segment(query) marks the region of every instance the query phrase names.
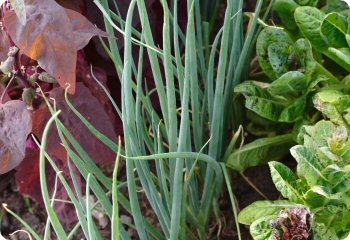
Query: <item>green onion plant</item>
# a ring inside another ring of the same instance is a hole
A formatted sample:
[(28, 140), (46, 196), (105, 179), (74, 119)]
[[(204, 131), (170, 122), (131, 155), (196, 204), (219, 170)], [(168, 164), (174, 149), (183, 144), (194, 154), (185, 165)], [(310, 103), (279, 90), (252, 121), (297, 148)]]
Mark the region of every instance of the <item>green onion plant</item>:
[[(227, 153), (232, 149), (239, 136), (239, 131), (229, 140), (233, 126), (238, 126), (233, 101), (233, 89), (241, 80), (245, 74), (258, 29), (257, 22), (263, 0), (258, 0), (254, 14), (245, 23), (242, 10), (243, 0), (228, 0), (223, 10), (219, 1), (187, 0), (187, 9), (179, 9), (178, 2), (161, 0), (164, 16), (162, 34), (162, 49), (156, 44), (144, 0), (131, 0), (125, 20), (121, 18), (117, 1), (102, 0), (93, 0), (97, 7), (103, 14), (106, 31), (113, 37), (117, 31), (123, 35), (124, 49), (119, 48), (116, 38), (100, 39), (114, 64), (121, 83), (121, 107), (117, 105), (106, 90), (123, 123), (123, 142), (115, 143), (103, 135), (88, 122), (73, 106), (66, 94), (66, 101), (73, 111), (95, 136), (116, 152), (117, 156), (113, 178), (107, 177), (98, 167), (58, 118), (59, 112), (48, 102), (53, 115), (47, 126), (41, 145), (41, 185), (50, 224), (59, 239), (71, 239), (79, 228), (87, 239), (103, 239), (91, 213), (97, 205), (101, 205), (112, 224), (112, 239), (131, 239), (127, 232), (127, 228), (134, 228), (141, 240), (154, 239), (165, 240), (208, 239), (208, 226), (211, 221), (219, 221), (219, 207), (218, 200), (226, 181), (234, 213), (237, 216), (229, 175), (224, 164)], [(65, 187), (78, 216), (78, 222), (71, 232), (66, 232), (54, 211), (54, 200), (49, 196), (45, 179), (45, 164), (47, 160), (56, 171), (58, 178)], [(69, 167), (75, 166), (86, 181), (85, 194), (78, 188), (72, 169), (71, 174), (73, 186), (69, 184), (45, 150), (46, 139), (51, 123), (56, 125), (63, 144), (67, 150)], [(140, 193), (144, 195), (159, 224), (155, 226), (143, 215), (140, 200)], [(150, 64), (155, 88), (150, 90), (143, 74), (145, 58)], [(118, 182), (118, 164), (122, 160), (126, 161), (127, 182)], [(125, 222), (118, 217), (120, 209), (127, 211), (133, 219), (132, 223)], [(180, 27), (178, 13), (186, 11), (187, 23), (185, 30)], [(225, 11), (222, 26), (217, 26), (216, 19), (218, 11)], [(97, 199), (95, 204), (89, 203), (83, 196), (95, 195)], [(137, 29), (133, 27), (133, 21), (136, 17), (140, 19), (141, 27)], [(152, 100), (158, 99), (159, 104), (155, 104)], [(241, 232), (237, 223), (237, 233)]]

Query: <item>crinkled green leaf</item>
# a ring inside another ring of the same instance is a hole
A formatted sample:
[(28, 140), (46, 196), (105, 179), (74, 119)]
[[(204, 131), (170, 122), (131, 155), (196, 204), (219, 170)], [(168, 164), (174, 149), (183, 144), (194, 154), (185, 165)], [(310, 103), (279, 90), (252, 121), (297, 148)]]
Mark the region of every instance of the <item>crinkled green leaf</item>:
[(325, 18), (323, 20), (321, 26), (321, 32), (323, 36), (327, 41), (328, 45), (337, 48), (344, 48), (348, 47), (348, 46), (345, 35), (347, 31), (347, 19), (342, 15), (336, 12), (332, 12), (332, 13), (327, 14)]
[(271, 66), (274, 72), (278, 75), (285, 73), (288, 71), (288, 58), (290, 54), (291, 48), (290, 50), (290, 45), (289, 43), (281, 42), (273, 42), (275, 43), (271, 43), (268, 47), (268, 59)]
[(308, 135), (312, 137), (313, 143), (312, 141), (311, 145), (306, 145), (306, 147), (311, 148), (318, 148), (322, 146), (327, 146), (327, 138), (330, 138), (332, 135), (333, 131), (335, 131), (335, 126), (329, 121), (322, 120), (322, 121), (317, 122), (313, 127), (307, 128)]
[(257, 41), (256, 46), (258, 58), (260, 66), (264, 72), (269, 78), (273, 80), (277, 79), (280, 75), (284, 73), (285, 72), (277, 73), (275, 72), (272, 67), (269, 59), (268, 50), (270, 45), (274, 43), (276, 43), (288, 45), (292, 46), (293, 42), (286, 32), (279, 28), (270, 27), (266, 27), (268, 28), (263, 29), (259, 35)]
[(342, 239), (340, 237), (344, 237), (348, 235), (349, 234), (350, 218), (350, 213), (349, 208), (343, 205), (327, 205), (327, 206), (316, 209), (314, 209), (315, 215), (315, 222), (323, 224), (334, 230), (338, 237), (338, 239)]
[(345, 95), (339, 91), (335, 90), (325, 90), (319, 92), (315, 95), (313, 100), (314, 106), (326, 116), (333, 122), (341, 125), (345, 123), (342, 113), (350, 107), (350, 95)]
[(333, 194), (332, 194), (330, 189), (324, 186), (314, 186), (305, 193), (304, 197), (309, 206), (313, 208), (317, 208), (322, 206), (326, 206), (327, 204), (336, 205), (343, 205), (350, 200), (349, 196), (347, 196), (344, 192), (340, 192)]
[(339, 240), (339, 239), (334, 229), (327, 227), (323, 224), (322, 224), (317, 223), (312, 226), (313, 234), (313, 240)]
[(286, 134), (272, 137), (262, 138), (256, 140), (245, 145), (241, 148), (234, 151), (229, 157), (227, 161), (227, 166), (235, 170), (239, 171), (243, 171), (249, 167), (261, 165), (266, 163), (272, 160), (278, 160), (287, 154), (289, 149), (294, 143), (291, 134)]
[(245, 106), (252, 111), (265, 118), (274, 121), (278, 121), (283, 110), (286, 106), (283, 102), (275, 100), (270, 100), (270, 99), (253, 96), (249, 97), (246, 97)]
[(306, 108), (306, 96), (303, 96), (295, 100), (290, 102), (285, 102), (282, 98), (281, 100), (275, 99), (271, 100), (271, 99), (252, 96), (250, 97), (246, 97), (245, 106), (252, 111), (265, 118), (273, 121), (286, 122), (292, 122), (296, 121), (302, 117)]
[(329, 159), (329, 162), (340, 162), (341, 160), (340, 156), (337, 155), (330, 150), (329, 147), (320, 147), (319, 149), (319, 153), (321, 156)]
[(293, 30), (297, 28), (296, 21), (295, 23), (294, 16), (294, 12), (296, 8), (300, 6), (293, 0), (276, 0), (273, 6), (273, 8), (278, 14), (282, 22), (283, 26), (285, 26), (285, 28), (289, 30)]
[(292, 101), (292, 103), (287, 106), (287, 107), (283, 109), (279, 117), (278, 121), (283, 122), (294, 122), (302, 118), (304, 114), (306, 109), (307, 99), (307, 95), (304, 95)]
[(308, 85), (308, 89), (309, 91), (313, 91), (314, 89), (319, 83), (324, 82), (330, 79), (326, 76), (320, 74), (316, 74), (318, 75), (316, 76), (312, 79), (311, 80)]
[(308, 5), (306, 6), (316, 6), (318, 2), (318, 0), (295, 0), (297, 4), (298, 3), (300, 5), (304, 6)]
[(306, 75), (308, 79), (311, 79), (311, 76), (315, 69), (317, 64), (313, 57), (313, 52), (312, 47), (309, 40), (304, 38), (301, 38), (296, 41), (294, 45), (294, 49), (296, 57), (296, 64), (298, 68), (298, 71), (302, 72)]
[(323, 11), (327, 13), (334, 12), (344, 13), (347, 14), (348, 12), (348, 7), (345, 1), (333, 0), (327, 0), (326, 3), (326, 4), (322, 9)]
[(350, 71), (350, 48), (337, 48), (329, 47), (325, 52), (327, 55), (329, 57), (339, 65), (348, 71)]
[(349, 192), (350, 190), (350, 174), (348, 173), (345, 175), (340, 179), (338, 180), (337, 178), (337, 184), (332, 187), (334, 188), (332, 188), (334, 192)]
[(250, 226), (250, 232), (254, 240), (273, 240), (273, 234), (272, 229), (270, 223), (270, 221), (277, 217), (273, 215), (271, 216), (267, 216), (260, 218), (253, 222)]
[(336, 164), (332, 164), (326, 167), (322, 170), (322, 174), (327, 178), (329, 182), (333, 185), (339, 182), (343, 177), (347, 175), (347, 172), (345, 171), (337, 165)]
[(307, 80), (306, 76), (302, 73), (298, 71), (289, 71), (273, 82), (271, 84), (268, 90), (272, 95), (278, 95), (282, 96), (289, 95), (297, 96), (298, 95), (304, 90), (307, 88)]
[(326, 43), (322, 37), (320, 32), (321, 24), (325, 16), (325, 14), (321, 11), (314, 7), (307, 6), (303, 6), (297, 8), (294, 13), (295, 20), (299, 28), (302, 33), (311, 43), (317, 50), (321, 50), (326, 48), (327, 44)]
[(234, 88), (234, 92), (243, 94), (245, 96), (256, 96), (270, 99), (274, 98), (270, 93), (266, 91), (270, 84), (263, 83), (255, 81), (244, 81), (244, 82), (238, 85)]
[(311, 151), (306, 147), (301, 145), (293, 146), (290, 150), (291, 154), (296, 160), (298, 164), (297, 167), (297, 171), (298, 175), (301, 179), (305, 179), (309, 186), (311, 187), (319, 184), (322, 185), (327, 184), (327, 180), (325, 176), (323, 176), (322, 171), (324, 167), (317, 159), (314, 153)]
[(288, 201), (286, 200), (277, 200), (275, 201), (263, 200), (261, 201), (257, 201), (248, 206), (242, 210), (241, 211), (238, 216), (238, 219), (241, 224), (249, 225), (251, 224), (258, 219), (265, 216), (273, 215), (277, 216), (282, 208), (290, 208), (296, 206), (296, 204)]
[(279, 162), (271, 161), (273, 162), (269, 162), (270, 171), (271, 173), (272, 179), (276, 187), (281, 193), (283, 197), (288, 199), (293, 202), (299, 203), (302, 202), (302, 193), (299, 192), (299, 188), (298, 183), (293, 172), (286, 166), (283, 164)]

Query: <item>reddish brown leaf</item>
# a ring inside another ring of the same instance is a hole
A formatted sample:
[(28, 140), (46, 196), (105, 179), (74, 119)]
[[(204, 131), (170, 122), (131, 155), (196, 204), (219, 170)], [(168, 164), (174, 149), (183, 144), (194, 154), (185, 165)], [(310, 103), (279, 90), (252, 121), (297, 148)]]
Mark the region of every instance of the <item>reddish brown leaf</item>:
[(79, 13), (75, 11), (69, 9), (65, 9), (66, 13), (69, 18), (70, 19), (73, 32), (73, 36), (74, 44), (76, 49), (79, 50), (86, 46), (90, 40), (93, 36), (98, 35), (108, 37), (108, 34), (97, 28), (82, 15)]
[[(55, 98), (57, 108), (62, 110), (60, 117), (61, 120), (95, 162), (100, 163), (107, 163), (115, 160), (115, 153), (94, 137), (81, 121), (74, 115), (65, 102), (64, 97), (64, 90), (60, 88), (56, 88), (50, 92), (50, 98)], [(117, 140), (113, 125), (100, 102), (92, 95), (90, 90), (82, 83), (78, 81), (77, 86), (77, 93), (69, 98), (72, 103), (96, 128), (113, 140)], [(39, 152), (32, 143), (28, 143), (26, 158), (16, 169), (16, 177), (21, 193), (29, 195), (38, 202), (42, 204), (42, 199), (39, 178)], [(62, 146), (56, 128), (52, 127), (48, 136), (47, 143), (47, 151), (54, 160), (68, 181), (70, 181), (70, 178), (67, 163), (67, 154), (65, 150)], [(32, 131), (41, 141), (43, 129), (51, 115), (46, 105), (34, 112), (33, 117), (34, 126)], [(74, 220), (76, 215), (74, 209), (70, 209), (71, 205), (63, 204), (55, 204), (56, 209), (62, 220), (68, 223)], [(50, 167), (47, 167), (47, 174), (48, 185), (50, 189), (54, 189), (55, 173)], [(62, 186), (59, 184), (56, 197), (60, 199), (68, 199), (67, 194)], [(81, 178), (79, 174), (75, 175), (79, 183)]]
[(25, 0), (27, 16), (27, 21), (26, 25), (22, 25), (13, 11), (7, 12), (4, 18), (4, 23), (6, 30), (16, 45), (20, 48), (22, 53), (37, 61), (42, 68), (57, 79), (60, 85), (65, 88), (66, 84), (70, 84), (69, 93), (75, 93), (75, 74), (76, 68), (77, 50), (83, 48), (94, 35), (107, 35), (91, 24), (85, 17), (80, 14), (62, 7), (53, 0)]
[[(54, 98), (56, 103), (57, 109), (61, 109), (60, 119), (92, 158), (94, 160), (98, 163), (104, 163), (114, 160), (116, 154), (96, 138), (69, 108), (64, 99), (64, 90), (60, 88), (54, 88), (50, 94), (50, 98)], [(113, 126), (102, 106), (95, 97), (91, 94), (90, 90), (81, 83), (77, 83), (77, 93), (69, 98), (72, 103), (84, 117), (88, 119), (94, 127), (116, 142), (117, 138)], [(48, 137), (47, 151), (54, 157), (62, 160), (67, 159), (66, 150), (61, 146), (57, 131), (53, 130)], [(34, 113), (33, 120), (36, 124), (33, 127), (33, 133), (41, 139), (45, 124), (51, 115), (46, 107), (38, 110)]]
[[(21, 193), (29, 196), (37, 202), (43, 205), (43, 202), (40, 184), (39, 167), (39, 149), (29, 148), (27, 150), (26, 156), (22, 163), (16, 169), (16, 179), (19, 189)], [(74, 207), (70, 204), (57, 202), (55, 205), (55, 210), (59, 217), (63, 221), (67, 224), (70, 224), (76, 221), (77, 216)], [(50, 192), (51, 196), (54, 190), (56, 174), (54, 170), (47, 164), (46, 170), (47, 182)], [(66, 164), (66, 162), (59, 159), (55, 159), (56, 164), (61, 170), (63, 175), (68, 182), (70, 182), (71, 178), (68, 167)], [(69, 200), (68, 194), (65, 190), (64, 186), (59, 182), (56, 191), (56, 197), (60, 199), (64, 199)], [(72, 167), (76, 174), (76, 179), (80, 187), (81, 185), (81, 178), (76, 169)]]
[[(121, 120), (117, 114), (115, 110), (108, 97), (103, 89), (96, 81), (93, 77), (92, 72), (94, 76), (105, 88), (109, 89), (109, 86), (107, 86), (107, 75), (105, 71), (98, 67), (94, 67), (92, 68), (86, 60), (83, 52), (79, 50), (78, 54), (77, 67), (77, 82), (83, 82), (85, 86), (89, 89), (92, 95), (97, 99), (99, 103), (107, 114), (114, 127), (115, 131), (118, 135), (123, 135), (123, 128)], [(120, 89), (120, 81), (114, 81), (118, 85), (110, 88), (114, 90), (114, 94), (118, 93)], [(121, 103), (116, 100), (118, 105)]]
[[(16, 169), (16, 179), (20, 192), (23, 194), (29, 195), (33, 199), (40, 203), (43, 203), (42, 196), (40, 188), (39, 162), (39, 156), (40, 154), (38, 149), (27, 149), (25, 157), (23, 161)], [(49, 177), (52, 175), (46, 175)]]
[(6, 103), (0, 106), (0, 174), (6, 173), (14, 168), (24, 159), (25, 155), (26, 141), (27, 137), (31, 130), (31, 113), (27, 110), (26, 105), (23, 101), (18, 100), (14, 100)]

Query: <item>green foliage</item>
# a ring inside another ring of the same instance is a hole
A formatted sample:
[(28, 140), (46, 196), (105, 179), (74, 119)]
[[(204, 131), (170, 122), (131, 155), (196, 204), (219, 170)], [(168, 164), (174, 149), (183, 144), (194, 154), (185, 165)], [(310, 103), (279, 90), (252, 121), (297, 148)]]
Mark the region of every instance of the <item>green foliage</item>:
[(279, 160), (288, 153), (289, 148), (294, 144), (291, 134), (282, 135), (273, 137), (262, 138), (245, 145), (241, 148), (234, 151), (229, 156), (226, 163), (229, 167), (238, 171), (243, 171), (249, 167), (251, 167), (274, 160)]
[[(315, 7), (318, 1), (309, 1), (277, 0), (273, 5), (273, 9), (278, 13), (285, 28), (266, 25), (257, 38), (256, 51), (261, 73), (256, 74), (257, 78), (252, 74), (252, 80), (248, 80), (236, 86), (234, 90), (236, 94), (243, 95), (245, 100), (245, 108), (262, 118), (267, 120), (267, 122), (253, 120), (250, 124), (248, 129), (256, 130), (269, 123), (282, 123), (294, 127), (293, 132), (297, 133), (301, 125), (307, 123), (315, 123), (319, 118), (314, 108), (318, 109), (327, 117), (339, 124), (347, 124), (350, 115), (344, 109), (348, 101), (347, 96), (341, 95), (346, 83), (346, 71), (350, 71), (350, 49), (346, 38), (349, 28), (347, 13), (330, 12), (326, 13)], [(241, 164), (240, 150), (236, 150), (228, 165), (235, 170), (242, 171), (248, 167), (263, 164), (270, 160), (278, 160), (274, 156), (269, 159), (264, 156), (259, 160), (255, 159), (245, 165)], [(324, 9), (329, 9), (333, 1), (329, 1)], [(285, 130), (273, 134), (286, 134)], [(281, 157), (286, 153), (281, 149)], [(256, 149), (256, 153), (263, 150)], [(329, 59), (334, 61), (329, 63)]]
[[(92, 211), (99, 206), (111, 222), (113, 239), (130, 239), (126, 231), (126, 227), (134, 228), (140, 239), (178, 240), (185, 239), (203, 239), (208, 237), (208, 226), (214, 213), (218, 212), (218, 199), (223, 186), (224, 174), (230, 193), (233, 209), (236, 215), (236, 205), (226, 170), (226, 166), (218, 164), (224, 156), (226, 144), (226, 131), (229, 127), (227, 106), (232, 104), (233, 87), (240, 81), (246, 70), (245, 66), (256, 35), (258, 19), (263, 0), (258, 1), (255, 14), (248, 29), (243, 30), (243, 1), (228, 1), (222, 28), (215, 34), (213, 44), (208, 33), (214, 33), (212, 25), (215, 21), (211, 12), (212, 1), (187, 0), (187, 9), (178, 10), (178, 1), (161, 1), (164, 14), (162, 36), (162, 49), (158, 48), (148, 14), (145, 0), (131, 0), (125, 20), (119, 16), (119, 11), (113, 12), (107, 0), (94, 0), (95, 4), (103, 14), (106, 30), (111, 37), (117, 32), (122, 33), (122, 47), (116, 38), (110, 37), (105, 41), (101, 41), (114, 64), (121, 83), (121, 103), (120, 107), (110, 98), (123, 123), (123, 147), (119, 146), (96, 129), (74, 106), (66, 95), (67, 106), (93, 134), (97, 138), (118, 155), (112, 180), (103, 173), (58, 116), (60, 112), (45, 99), (53, 116), (48, 123), (40, 146), (41, 188), (49, 217), (44, 239), (48, 239), (51, 225), (61, 239), (70, 239), (80, 227), (87, 239), (103, 239), (92, 216)], [(54, 209), (55, 201), (51, 200), (47, 183), (45, 163), (48, 161), (57, 174), (57, 178), (63, 185), (75, 207), (78, 218), (78, 223), (71, 233), (66, 233)], [(46, 148), (51, 123), (56, 123), (57, 131), (67, 154), (73, 186), (70, 186)], [(145, 202), (140, 200), (140, 189), (158, 221), (157, 229), (140, 211)], [(117, 177), (119, 156), (126, 160), (126, 169), (127, 181), (121, 183)], [(146, 75), (144, 60), (148, 60), (155, 85), (155, 89), (147, 89)], [(120, 206), (134, 218), (132, 223), (125, 222), (118, 217)], [(84, 193), (80, 190), (73, 169), (76, 169), (86, 182), (86, 188)], [(179, 26), (179, 15), (181, 11), (185, 11), (187, 25), (184, 29)], [(50, 76), (37, 73), (32, 78), (47, 82), (54, 81)], [(88, 198), (91, 193), (98, 199), (95, 204), (83, 199), (84, 194)], [(8, 24), (17, 23), (19, 19), (12, 13), (7, 19)], [(139, 19), (139, 31), (133, 28), (135, 19)], [(159, 104), (155, 104), (151, 99), (155, 94), (159, 100)], [(28, 26), (33, 29), (31, 16), (27, 20)], [(74, 84), (66, 91), (74, 92)], [(51, 23), (56, 27), (63, 27), (59, 24)], [(235, 145), (236, 137), (231, 143)]]
[[(266, 26), (259, 36), (257, 42), (257, 52), (259, 63), (265, 77), (262, 81), (253, 80), (244, 82), (235, 88), (235, 92), (243, 95), (245, 99), (245, 106), (259, 116), (274, 122), (292, 122), (294, 140), (299, 144), (289, 150), (297, 163), (296, 172), (285, 165), (270, 158), (269, 165), (272, 179), (276, 188), (286, 200), (281, 205), (279, 201), (257, 201), (241, 211), (238, 217), (240, 223), (250, 225), (250, 232), (254, 239), (279, 239), (283, 237), (304, 236), (299, 239), (344, 239), (350, 234), (350, 161), (350, 140), (349, 135), (350, 127), (350, 98), (346, 73), (350, 70), (349, 25), (349, 12), (343, 12), (341, 7), (335, 8), (334, 1), (328, 1), (322, 10), (316, 8), (317, 2), (277, 0), (274, 5), (274, 10), (278, 13), (285, 28)], [(255, 142), (263, 141), (268, 139), (258, 139), (236, 150), (229, 161), (229, 166), (236, 170), (242, 171), (246, 168), (241, 166), (240, 157), (245, 155), (239, 151), (250, 149), (257, 155), (265, 150), (265, 146), (250, 148)], [(247, 167), (267, 162), (268, 156), (257, 161), (254, 157), (252, 165), (246, 164)], [(283, 114), (286, 109), (295, 109), (289, 114)], [(326, 66), (334, 66), (329, 71)], [(322, 116), (313, 110), (318, 109)], [(321, 116), (329, 120), (320, 120)], [(338, 9), (337, 13), (330, 11)]]
[[(327, 226), (327, 234), (335, 233), (339, 240), (350, 232), (350, 219), (349, 215), (350, 207), (350, 189), (349, 185), (350, 175), (349, 166), (350, 142), (348, 128), (331, 122), (322, 120), (313, 126), (305, 126), (300, 133), (300, 139), (303, 139), (303, 145), (297, 145), (291, 148), (291, 153), (297, 162), (297, 178), (294, 174), (293, 171), (283, 164), (278, 162), (269, 162), (272, 179), (276, 187), (281, 193), (283, 197), (288, 199), (292, 205), (301, 204), (309, 208), (314, 216), (315, 236), (322, 230), (323, 226)], [(245, 224), (252, 224), (253, 221), (257, 221), (264, 214), (256, 214), (257, 217), (252, 219), (253, 211), (249, 209), (263, 209), (270, 206), (272, 202), (260, 201), (253, 204), (240, 212), (239, 221)], [(264, 210), (266, 214), (278, 216), (275, 210), (271, 212)], [(319, 235), (319, 239), (330, 239), (324, 236)], [(288, 209), (290, 206), (282, 208)]]

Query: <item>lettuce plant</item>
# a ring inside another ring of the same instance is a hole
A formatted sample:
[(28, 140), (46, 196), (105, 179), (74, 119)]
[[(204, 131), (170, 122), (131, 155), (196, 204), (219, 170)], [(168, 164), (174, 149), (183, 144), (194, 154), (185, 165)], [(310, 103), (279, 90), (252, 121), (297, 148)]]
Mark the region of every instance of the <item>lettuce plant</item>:
[[(350, 65), (350, 50), (349, 46), (350, 32), (348, 12), (345, 3), (335, 8), (335, 1), (329, 1), (320, 11), (318, 1), (308, 1), (276, 0), (273, 7), (278, 14), (284, 27), (270, 26), (266, 25), (257, 38), (256, 47), (257, 59), (262, 73), (251, 74), (251, 79), (236, 86), (234, 90), (237, 95), (243, 95), (245, 100), (245, 107), (249, 110), (247, 116), (251, 122), (247, 128), (255, 135), (263, 136), (265, 133), (268, 137), (263, 139), (264, 145), (262, 150), (259, 145), (259, 139), (232, 153), (227, 160), (227, 165), (236, 171), (243, 171), (249, 167), (265, 163), (269, 160), (267, 154), (256, 154), (260, 151), (267, 153), (275, 152), (279, 149), (279, 157), (273, 156), (273, 160), (281, 159), (286, 153), (295, 140), (301, 126), (305, 124), (314, 124), (320, 120), (320, 115), (315, 109), (312, 101), (313, 95), (317, 96), (314, 101), (323, 101), (324, 93), (319, 93), (325, 89), (333, 89), (333, 94), (329, 92), (325, 95), (337, 95), (337, 89), (342, 89), (348, 84)], [(337, 112), (336, 108), (328, 106), (324, 110), (326, 117), (339, 118), (334, 122), (339, 124), (344, 122)], [(345, 104), (346, 99), (342, 99), (339, 106)], [(285, 134), (291, 132), (292, 128), (292, 136)], [(252, 158), (247, 156), (253, 155), (257, 157)], [(315, 103), (316, 108), (320, 105)], [(285, 137), (289, 137), (288, 142)]]
[[(273, 161), (269, 163), (272, 179), (276, 187), (287, 200), (269, 201), (259, 201), (254, 203), (241, 211), (239, 215), (239, 221), (244, 224), (251, 224), (250, 230), (254, 239), (342, 239), (347, 236), (350, 231), (350, 170), (349, 166), (350, 156), (349, 130), (345, 126), (336, 124), (330, 121), (323, 120), (312, 126), (304, 126), (300, 134), (303, 144), (292, 147), (290, 151), (297, 162), (297, 174), (280, 162)], [(290, 234), (297, 230), (302, 232), (304, 237), (296, 238)], [(278, 238), (284, 234), (289, 234), (291, 238)], [(306, 234), (308, 226), (310, 226), (310, 235)]]
[[(348, 93), (350, 53), (349, 17), (347, 11), (329, 11), (335, 9), (330, 0), (322, 10), (316, 8), (317, 1), (276, 0), (274, 7), (286, 28), (267, 26), (259, 35), (256, 46), (259, 64), (264, 74), (257, 79), (240, 84), (235, 88), (235, 92), (243, 95), (245, 99), (245, 106), (257, 116), (276, 123), (279, 122), (293, 124), (289, 126), (294, 128), (294, 140), (299, 144), (289, 149), (297, 164), (296, 171), (277, 161), (275, 156), (262, 155), (268, 159), (272, 179), (275, 186), (285, 200), (267, 201), (257, 201), (241, 211), (238, 218), (240, 223), (250, 225), (250, 232), (254, 239), (259, 240), (297, 239), (301, 240), (314, 239), (345, 239), (349, 235), (350, 227), (350, 99)], [(258, 139), (232, 154), (228, 159), (227, 165), (242, 172), (248, 166), (258, 165), (255, 158), (252, 165), (246, 151), (268, 152), (265, 145), (263, 150), (257, 146)], [(261, 158), (261, 163), (267, 160)], [(322, 117), (328, 120), (320, 120)]]
[[(335, 85), (340, 83), (339, 80), (345, 77), (341, 72), (342, 70), (350, 71), (350, 50), (349, 46), (350, 42), (350, 29), (347, 16), (337, 12), (331, 12), (327, 14), (315, 7), (317, 1), (284, 1), (280, 0), (275, 3), (274, 7), (281, 17), (282, 21), (287, 26), (284, 28), (267, 26), (259, 35), (256, 46), (259, 64), (267, 78), (260, 81), (247, 81), (239, 85), (235, 88), (235, 92), (245, 95), (245, 104), (247, 108), (262, 117), (277, 122), (294, 122), (301, 119), (307, 109), (307, 100), (309, 95), (317, 89), (319, 85)], [(324, 59), (319, 56), (324, 56), (334, 61), (339, 67), (336, 77), (323, 66)], [(292, 20), (298, 28), (298, 34), (295, 36), (300, 36), (296, 40), (290, 28), (292, 26), (286, 24)], [(285, 12), (289, 13), (288, 21), (284, 14)], [(294, 13), (290, 20), (290, 13)], [(301, 5), (312, 5), (310, 6), (299, 6)], [(295, 6), (287, 8), (291, 5)]]

